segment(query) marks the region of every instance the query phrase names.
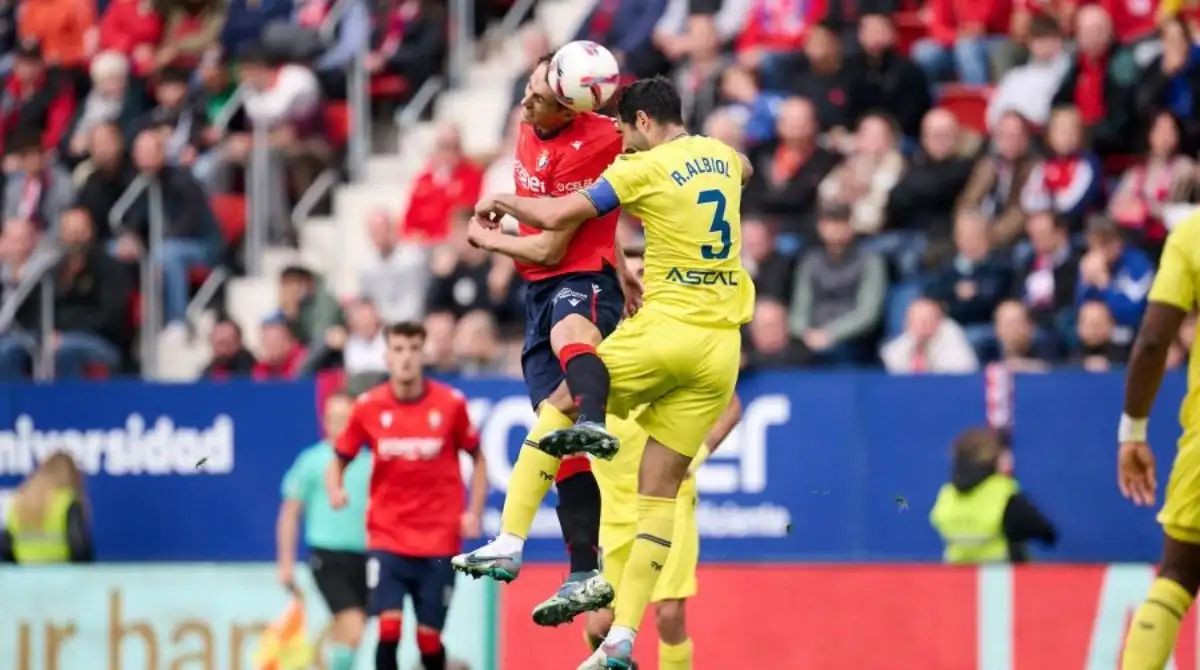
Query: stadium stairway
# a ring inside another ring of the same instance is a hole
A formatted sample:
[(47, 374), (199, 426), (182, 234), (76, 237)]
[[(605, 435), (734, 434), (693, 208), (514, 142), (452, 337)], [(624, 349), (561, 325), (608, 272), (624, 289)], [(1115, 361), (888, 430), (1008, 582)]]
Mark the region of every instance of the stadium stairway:
[[(419, 124), (399, 139), (400, 150), (377, 146), (366, 167), (364, 180), (342, 185), (335, 191), (332, 217), (312, 217), (301, 227), (299, 249), (270, 248), (264, 253), (261, 276), (232, 278), (227, 288), (228, 313), (243, 327), (247, 347), (257, 353), (259, 346), (259, 323), (275, 309), (277, 276), (284, 266), (298, 262), (324, 275), (334, 295), (343, 298), (355, 295), (359, 289), (357, 269), (372, 253), (364, 222), (372, 211), (383, 210), (397, 216), (407, 206), (409, 184), (424, 165), (432, 149), (432, 140), (437, 123), (456, 122), (461, 128), (465, 153), (471, 156), (490, 155), (499, 150), (514, 76), (519, 74), (523, 61), (520, 34), (511, 36), (486, 59), (473, 64), (463, 85), (440, 96), (435, 108), (434, 121)], [(199, 319), (191, 343), (159, 341), (159, 379), (170, 381), (194, 380), (212, 355), (207, 340), (215, 316), (210, 312)], [(547, 30), (554, 45), (568, 41), (592, 4), (591, 0), (543, 0), (538, 7), (535, 20)]]

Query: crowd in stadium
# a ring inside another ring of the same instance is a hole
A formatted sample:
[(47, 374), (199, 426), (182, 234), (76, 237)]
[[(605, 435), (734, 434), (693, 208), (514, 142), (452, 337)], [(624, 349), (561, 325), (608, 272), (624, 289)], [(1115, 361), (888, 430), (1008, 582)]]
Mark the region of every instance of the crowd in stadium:
[[(1123, 361), (1143, 311), (1158, 252), (1169, 227), (1196, 197), (1200, 49), (1192, 39), (1193, 10), (1176, 2), (933, 0), (923, 8), (887, 0), (830, 3), (775, 0), (598, 0), (575, 36), (609, 45), (630, 77), (663, 74), (678, 81), (692, 130), (720, 138), (751, 156), (757, 170), (743, 205), (743, 256), (760, 294), (753, 322), (746, 328), (745, 364), (752, 366), (879, 366), (896, 373), (965, 372), (998, 360), (1025, 372), (1065, 364), (1101, 371)], [(253, 127), (269, 128), (271, 147), (291, 159), (279, 196), (296, 200), (317, 174), (344, 154), (346, 70), (360, 56), (372, 75), (372, 94), (400, 100), (443, 66), (449, 44), (447, 3), (432, 1), (109, 0), (93, 11), (68, 11), (78, 0), (29, 0), (0, 19), (5, 79), (0, 120), (5, 155), (0, 280), (6, 298), (53, 238), (68, 252), (56, 275), (54, 347), (59, 377), (136, 371), (132, 347), (137, 316), (136, 261), (144, 253), (150, 204), (144, 195), (115, 217), (112, 210), (139, 173), (161, 175), (167, 216), (162, 258), (166, 339), (197, 337), (183, 322), (189, 292), (214, 265), (238, 266), (245, 216), (240, 191)], [(516, 373), (522, 325), (521, 286), (509, 262), (469, 247), (460, 232), (480, 194), (512, 190), (512, 131), (498, 156), (465, 156), (457, 128), (445, 124), (399, 218), (379, 213), (364, 221), (378, 255), (362, 272), (358, 296), (335, 295), (309, 267), (288, 267), (279, 280), (279, 310), (255, 324), (220, 320), (208, 335), (215, 356), (206, 374), (285, 377), (335, 366), (353, 375), (382, 373), (380, 323), (424, 318), (436, 369), (469, 373)], [(26, 299), (0, 342), (0, 376), (27, 375), (39, 325), (38, 301)], [(524, 30), (529, 64), (554, 45), (532, 24)], [(295, 244), (296, 232), (282, 214), (271, 217), (271, 244)], [(242, 345), (241, 328), (261, 328), (259, 351)], [(638, 245), (637, 221), (623, 224), (626, 247)], [(244, 94), (235, 112), (222, 110), (240, 84)], [(524, 93), (524, 75), (514, 80), (514, 107)], [(1171, 362), (1178, 366), (1189, 342), (1179, 342)]]

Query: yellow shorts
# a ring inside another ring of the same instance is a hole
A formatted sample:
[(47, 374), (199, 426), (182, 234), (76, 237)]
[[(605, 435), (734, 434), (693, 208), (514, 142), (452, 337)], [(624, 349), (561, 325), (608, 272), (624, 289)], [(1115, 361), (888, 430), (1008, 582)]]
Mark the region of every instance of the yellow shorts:
[(1163, 506), (1157, 517), (1165, 532), (1170, 537), (1184, 543), (1200, 545), (1200, 435), (1185, 435), (1179, 442), (1178, 451), (1171, 469)]
[(720, 329), (695, 326), (646, 310), (621, 323), (615, 331), (599, 345), (598, 352), (610, 374), (611, 382), (608, 404), (609, 413), (623, 417), (642, 405), (647, 406), (637, 420), (650, 436), (660, 443), (688, 457), (694, 456), (717, 420), (728, 406), (737, 382), (741, 351), (741, 336), (736, 328)]
[[(659, 577), (651, 598), (652, 602), (690, 598), (697, 593), (697, 569), (699, 557), (699, 537), (695, 511), (697, 499), (694, 479), (688, 479), (681, 487), (679, 493), (671, 549), (666, 563)], [(619, 597), (620, 593), (620, 581), (637, 533), (636, 514), (632, 514), (614, 523), (606, 519), (601, 523), (600, 532), (604, 577), (612, 583)]]

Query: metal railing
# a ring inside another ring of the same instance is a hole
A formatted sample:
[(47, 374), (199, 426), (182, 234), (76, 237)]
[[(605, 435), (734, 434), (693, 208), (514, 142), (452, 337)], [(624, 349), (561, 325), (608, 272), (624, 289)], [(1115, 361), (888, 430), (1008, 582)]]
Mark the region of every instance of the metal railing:
[(498, 42), (504, 41), (517, 32), (521, 23), (534, 8), (537, 0), (515, 0), (497, 26), (490, 31), (492, 39)]
[(55, 324), (54, 316), (55, 306), (55, 271), (64, 257), (64, 250), (55, 243), (39, 245), (31, 257), (18, 284), (0, 306), (0, 332), (9, 332), (15, 325), (18, 312), (25, 302), (33, 297), (32, 293), (37, 292), (39, 322), (37, 328), (37, 337), (22, 341), (33, 364), (33, 377), (39, 381), (52, 381), (55, 375), (55, 348), (53, 343)]
[(165, 206), (161, 182), (156, 178), (141, 173), (131, 184), (116, 202), (110, 212), (109, 225), (116, 232), (120, 227), (125, 216), (144, 194), (148, 199), (148, 228), (145, 246), (139, 258), (141, 317), (139, 336), (140, 354), (143, 376), (149, 378), (156, 378), (158, 371), (158, 359), (157, 336), (164, 326), (162, 271), (159, 253), (163, 246), (165, 222)]
[(450, 0), (449, 4), (451, 25), (450, 32), (451, 36), (448, 63), (449, 77), (451, 85), (456, 86), (460, 85), (464, 82), (471, 64), (475, 58), (475, 0)]

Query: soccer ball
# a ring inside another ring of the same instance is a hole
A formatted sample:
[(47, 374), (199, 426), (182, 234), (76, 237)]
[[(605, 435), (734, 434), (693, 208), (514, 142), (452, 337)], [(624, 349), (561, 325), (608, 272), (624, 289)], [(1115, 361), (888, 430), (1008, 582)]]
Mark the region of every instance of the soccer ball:
[(595, 42), (587, 41), (574, 41), (563, 46), (554, 55), (549, 65), (548, 82), (551, 89), (562, 104), (578, 112), (592, 111), (602, 107), (610, 100), (618, 88), (620, 75), (619, 66), (610, 51)]

